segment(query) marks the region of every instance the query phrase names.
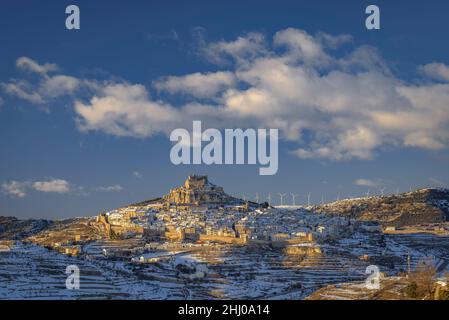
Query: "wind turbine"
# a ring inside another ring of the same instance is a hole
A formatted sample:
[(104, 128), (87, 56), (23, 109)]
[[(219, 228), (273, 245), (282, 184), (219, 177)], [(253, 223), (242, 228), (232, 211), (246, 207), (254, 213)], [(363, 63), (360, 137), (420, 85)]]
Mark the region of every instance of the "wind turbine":
[(321, 204), (324, 205), (324, 195), (322, 195), (321, 200)]
[(242, 196), (243, 201), (246, 201), (246, 196), (244, 193)]
[(292, 193), (291, 194), (292, 198), (292, 202), (293, 206), (296, 206), (296, 197), (298, 196), (300, 196)]
[(283, 201), (284, 197), (286, 194), (279, 193), (280, 198), (281, 206), (283, 206)]
[(384, 194), (385, 187), (381, 188), (380, 189), (381, 195), (383, 198)]
[(370, 195), (370, 189), (368, 189), (368, 191), (366, 193), (366, 197), (369, 197)]
[(310, 205), (310, 200), (311, 194), (310, 191), (307, 195), (307, 203), (309, 207)]
[(270, 206), (271, 204), (271, 193), (269, 193), (267, 197), (268, 203)]
[(256, 203), (259, 203), (259, 195), (257, 192), (255, 196)]
[(340, 194), (337, 194), (337, 201), (341, 200), (340, 199)]

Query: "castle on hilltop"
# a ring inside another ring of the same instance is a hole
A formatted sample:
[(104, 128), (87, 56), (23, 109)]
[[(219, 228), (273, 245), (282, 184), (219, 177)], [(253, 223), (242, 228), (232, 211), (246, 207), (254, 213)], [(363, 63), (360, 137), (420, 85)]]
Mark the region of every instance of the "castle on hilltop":
[(210, 183), (206, 175), (189, 175), (183, 186), (169, 190), (170, 192), (162, 198), (167, 202), (179, 205), (191, 205), (214, 204), (222, 204), (227, 203), (235, 199), (224, 192), (223, 188)]

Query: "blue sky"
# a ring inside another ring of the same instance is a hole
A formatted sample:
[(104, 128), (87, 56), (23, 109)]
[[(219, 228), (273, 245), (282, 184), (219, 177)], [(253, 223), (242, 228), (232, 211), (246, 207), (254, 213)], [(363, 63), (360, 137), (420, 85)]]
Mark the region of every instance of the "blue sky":
[[(220, 3), (208, 1), (131, 1), (124, 4), (113, 1), (2, 1), (0, 13), (0, 174), (0, 215), (55, 218), (96, 214), (101, 211), (163, 194), (183, 181), (189, 173), (202, 173), (231, 193), (253, 197), (257, 191), (262, 199), (269, 191), (277, 202), (277, 192), (300, 194), (298, 202), (304, 202), (306, 193), (312, 192), (312, 202), (365, 194), (369, 189), (371, 193), (405, 191), (411, 188), (448, 185), (449, 51), (446, 20), (449, 4), (445, 1), (376, 1), (381, 11), (381, 30), (369, 31), (365, 28), (365, 8), (369, 1), (229, 1)], [(166, 132), (192, 121), (196, 116), (207, 125), (273, 127), (280, 124), (279, 169), (275, 176), (258, 176), (258, 166), (174, 166), (169, 159), (171, 145)], [(76, 3), (81, 9), (81, 30), (65, 30), (65, 6)], [(118, 115), (111, 111), (112, 105), (123, 113)]]

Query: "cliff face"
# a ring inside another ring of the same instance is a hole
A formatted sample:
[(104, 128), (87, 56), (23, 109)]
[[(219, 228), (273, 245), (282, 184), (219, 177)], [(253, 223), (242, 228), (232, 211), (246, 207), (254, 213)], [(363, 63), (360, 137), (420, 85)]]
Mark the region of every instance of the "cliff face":
[(449, 189), (422, 189), (417, 191), (381, 197), (371, 197), (341, 200), (323, 205), (314, 207), (314, 211), (332, 214), (348, 215), (364, 221), (377, 221), (386, 226), (393, 226), (397, 227), (440, 222), (445, 221), (449, 221)]

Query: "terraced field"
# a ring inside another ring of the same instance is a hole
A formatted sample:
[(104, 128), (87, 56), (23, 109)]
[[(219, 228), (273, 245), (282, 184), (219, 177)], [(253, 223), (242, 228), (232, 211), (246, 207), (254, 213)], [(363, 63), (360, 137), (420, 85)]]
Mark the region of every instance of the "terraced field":
[[(357, 281), (361, 283), (366, 278), (365, 269), (370, 264), (377, 264), (381, 271), (393, 276), (401, 270), (407, 270), (407, 256), (410, 255), (411, 268), (420, 260), (430, 255), (434, 258), (440, 272), (448, 271), (449, 239), (428, 234), (408, 235), (384, 235), (356, 234), (352, 237), (333, 243), (322, 244), (323, 253), (306, 256), (286, 256), (279, 250), (275, 250), (268, 247), (232, 246), (225, 245), (161, 252), (165, 256), (187, 256), (207, 264), (209, 271), (208, 277), (193, 282), (182, 279), (169, 260), (153, 263), (131, 263), (131, 258), (140, 256), (139, 248), (144, 248), (139, 240), (123, 242), (117, 241), (99, 241), (84, 245), (82, 257), (70, 257), (35, 245), (18, 243), (10, 252), (0, 252), (0, 299), (220, 299), (224, 298), (237, 299), (302, 299), (325, 285)], [(80, 269), (80, 290), (69, 290), (65, 288), (66, 275), (65, 270), (68, 265), (77, 265)], [(369, 260), (358, 259), (362, 255), (369, 255)]]
[[(120, 267), (120, 263), (83, 259), (66, 256), (50, 250), (33, 245), (26, 245), (20, 244), (8, 252), (0, 253), (0, 299), (118, 299), (147, 299), (151, 298), (156, 299), (179, 298), (179, 287), (167, 286), (158, 282), (141, 281), (137, 276)], [(80, 290), (68, 290), (65, 284), (68, 275), (65, 273), (67, 265), (77, 265), (80, 270)]]

